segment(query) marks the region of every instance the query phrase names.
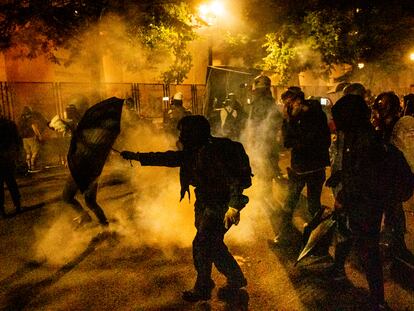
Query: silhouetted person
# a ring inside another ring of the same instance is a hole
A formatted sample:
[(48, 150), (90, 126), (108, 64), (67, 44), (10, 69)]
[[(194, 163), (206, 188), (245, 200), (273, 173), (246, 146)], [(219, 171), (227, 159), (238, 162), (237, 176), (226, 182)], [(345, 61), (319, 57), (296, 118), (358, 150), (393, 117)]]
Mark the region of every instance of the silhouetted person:
[(272, 179), (276, 179), (281, 176), (281, 171), (278, 164), (279, 160), (279, 145), (277, 139), (277, 135), (281, 128), (282, 122), (282, 115), (277, 109), (271, 90), (271, 82), (270, 78), (264, 75), (260, 75), (255, 78), (253, 84), (253, 100), (251, 105), (246, 128), (248, 135), (246, 143), (250, 144), (248, 149), (252, 150), (258, 155), (252, 159), (252, 165), (256, 176), (265, 182), (264, 186), (267, 188), (267, 194), (271, 193)]
[(387, 200), (383, 188), (380, 168), (385, 157), (385, 148), (381, 141), (376, 134), (369, 118), (369, 109), (362, 96), (349, 94), (341, 98), (332, 108), (332, 114), (337, 129), (344, 133), (344, 145), (342, 151), (342, 167), (326, 181), (326, 185), (331, 187), (336, 186), (340, 181), (342, 188), (336, 196), (335, 207), (337, 213), (341, 216), (339, 225), (342, 229), (342, 239), (336, 244), (334, 277), (338, 280), (345, 277), (345, 261), (353, 245), (357, 248), (357, 252), (364, 267), (374, 309), (384, 308), (384, 290), (382, 266), (379, 245), (382, 214)]
[(212, 290), (215, 285), (211, 277), (213, 263), (220, 272), (227, 277), (227, 285), (221, 289), (221, 294), (234, 292), (245, 286), (247, 282), (238, 264), (229, 251), (223, 240), (225, 234), (232, 224), (238, 225), (240, 217), (240, 210), (248, 203), (248, 198), (243, 194), (243, 190), (251, 185), (251, 172), (248, 157), (245, 152), (242, 144), (223, 138), (212, 137), (210, 133), (210, 125), (205, 117), (198, 115), (183, 117), (178, 123), (179, 137), (179, 142), (182, 146), (182, 150), (150, 153), (144, 153), (124, 151), (120, 154), (125, 159), (139, 160), (142, 166), (157, 166), (180, 167), (181, 199), (189, 192), (189, 185), (194, 186), (196, 198), (195, 207), (195, 224), (197, 233), (193, 241), (193, 255), (194, 265), (197, 272), (197, 278), (193, 289), (183, 292), (183, 299), (192, 302), (210, 299)]
[(4, 203), (5, 200), (4, 195), (4, 184), (5, 182), (10, 193), (16, 212), (21, 212), (21, 207), (20, 194), (15, 177), (15, 172), (16, 166), (15, 162), (18, 158), (22, 145), (22, 141), (17, 129), (16, 124), (12, 121), (7, 119), (3, 116), (0, 116), (0, 188), (0, 217), (6, 217)]
[(247, 115), (244, 111), (242, 106), (236, 99), (234, 93), (230, 93), (226, 99), (223, 103), (223, 107), (218, 109), (220, 112), (220, 120), (221, 136), (229, 138), (238, 141), (240, 136), (241, 130), (244, 128), (247, 117)]
[(167, 114), (167, 118), (165, 126), (167, 130), (168, 131), (174, 134), (178, 133), (177, 132), (177, 125), (180, 120), (185, 116), (191, 115), (191, 112), (184, 107), (183, 104), (183, 95), (181, 92), (177, 92), (173, 97), (171, 104), (170, 109)]
[[(385, 245), (389, 247), (391, 257), (392, 256), (396, 256), (408, 262), (414, 263), (414, 257), (407, 247), (405, 242), (406, 224), (405, 213), (403, 207), (403, 201), (396, 198), (384, 211), (384, 227), (382, 231), (385, 241)], [(373, 107), (373, 111), (376, 116), (375, 125), (376, 123), (376, 131), (385, 144), (390, 144), (392, 143), (391, 139), (394, 133), (395, 127), (400, 119), (400, 102), (398, 96), (392, 92), (383, 92), (376, 97)]]
[(304, 94), (300, 89), (290, 88), (282, 94), (282, 98), (284, 105), (284, 118), (282, 130), (284, 143), (285, 147), (291, 149), (291, 166), (288, 170), (289, 183), (288, 186), (288, 194), (283, 208), (281, 214), (281, 225), (280, 230), (274, 241), (275, 245), (290, 245), (288, 233), (292, 227), (291, 222), (293, 213), (299, 201), (302, 190), (307, 187), (307, 198), (309, 214), (313, 217), (320, 213), (322, 208), (320, 200), (323, 186), (325, 179), (325, 168), (330, 165), (329, 158), (329, 147), (331, 141), (327, 118), (318, 101), (304, 99)]
[[(80, 203), (76, 198), (76, 195), (79, 190), (79, 188), (72, 176), (72, 173), (67, 177), (62, 196), (63, 201), (70, 205), (70, 206), (80, 215), (73, 220), (80, 225), (93, 221), (88, 212), (84, 209)], [(83, 193), (86, 205), (95, 215), (102, 226), (107, 226), (109, 223), (103, 210), (97, 202), (98, 178), (90, 183), (87, 188)], [(69, 115), (70, 119), (65, 120), (67, 135), (70, 136), (74, 135), (77, 126), (82, 116), (81, 112), (75, 105), (69, 105)]]
[(31, 107), (25, 106), (19, 119), (18, 126), (20, 134), (23, 139), (23, 145), (26, 155), (26, 162), (29, 172), (35, 172), (37, 168), (36, 166), (41, 146), (41, 143), (43, 139), (39, 122), (39, 120), (36, 115), (33, 111)]

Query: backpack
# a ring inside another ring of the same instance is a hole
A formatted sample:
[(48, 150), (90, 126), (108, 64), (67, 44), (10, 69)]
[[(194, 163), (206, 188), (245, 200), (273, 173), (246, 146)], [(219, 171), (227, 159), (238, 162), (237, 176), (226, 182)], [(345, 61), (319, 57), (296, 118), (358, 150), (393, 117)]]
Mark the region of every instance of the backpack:
[(240, 186), (244, 189), (249, 188), (252, 184), (252, 176), (253, 176), (248, 155), (246, 153), (242, 144), (238, 142), (225, 138), (213, 138), (220, 143), (220, 150), (227, 159), (227, 169), (232, 178), (237, 179)]
[(388, 195), (391, 200), (399, 202), (404, 202), (410, 199), (413, 194), (414, 190), (414, 175), (409, 165), (402, 152), (398, 148), (391, 144), (387, 144), (385, 147), (385, 157), (384, 162), (383, 175), (385, 178), (385, 183), (387, 183), (389, 187), (389, 191)]

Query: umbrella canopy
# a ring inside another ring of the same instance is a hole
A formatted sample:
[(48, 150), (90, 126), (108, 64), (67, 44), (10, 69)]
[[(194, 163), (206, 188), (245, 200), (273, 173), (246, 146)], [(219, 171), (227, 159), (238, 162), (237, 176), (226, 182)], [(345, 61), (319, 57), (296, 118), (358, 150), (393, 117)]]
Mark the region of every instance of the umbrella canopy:
[(306, 244), (303, 248), (301, 253), (300, 254), (297, 259), (296, 264), (301, 260), (306, 257), (309, 253), (318, 243), (335, 223), (334, 214), (331, 214), (330, 216), (322, 220), (310, 234), (309, 238)]
[(101, 173), (108, 155), (115, 140), (120, 132), (120, 123), (123, 104), (124, 100), (115, 97), (111, 97), (91, 107), (85, 112), (72, 136), (71, 142), (67, 158), (70, 171), (81, 192), (84, 192), (87, 188)]

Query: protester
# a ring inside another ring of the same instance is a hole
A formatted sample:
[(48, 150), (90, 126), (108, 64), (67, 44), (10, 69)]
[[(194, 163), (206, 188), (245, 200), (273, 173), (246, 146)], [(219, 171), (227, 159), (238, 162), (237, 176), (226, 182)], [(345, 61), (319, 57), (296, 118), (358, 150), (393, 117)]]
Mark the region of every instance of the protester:
[(6, 183), (12, 199), (15, 208), (17, 213), (21, 211), (20, 193), (18, 187), (15, 177), (15, 173), (16, 165), (15, 161), (19, 156), (22, 146), (22, 140), (18, 132), (16, 124), (12, 121), (7, 119), (3, 116), (0, 116), (0, 188), (0, 218), (5, 217), (6, 215), (4, 203), (5, 203), (4, 190), (4, 183)]
[[(414, 257), (407, 247), (405, 240), (406, 226), (405, 213), (403, 207), (403, 200), (396, 198), (398, 199), (391, 203), (384, 211), (384, 226), (382, 232), (384, 239), (384, 245), (389, 247), (389, 255), (400, 258), (408, 262), (414, 263)], [(376, 132), (386, 145), (391, 144), (392, 135), (397, 135), (394, 131), (396, 125), (400, 119), (400, 102), (398, 96), (392, 92), (383, 92), (377, 96), (373, 106), (373, 113), (375, 116)]]
[[(65, 184), (62, 195), (63, 201), (71, 206), (79, 215), (74, 220), (78, 225), (82, 225), (91, 222), (92, 219), (88, 212), (84, 209), (80, 203), (75, 197), (79, 189), (71, 173), (67, 178)], [(95, 214), (101, 226), (108, 226), (109, 224), (107, 217), (97, 201), (98, 180), (97, 179), (90, 183), (89, 183), (83, 194), (86, 205)], [(75, 133), (78, 124), (81, 120), (82, 115), (80, 109), (84, 109), (87, 104), (83, 99), (80, 104), (82, 104), (79, 109), (73, 104), (67, 107), (66, 116), (64, 123), (66, 127), (65, 132), (67, 137), (72, 137)], [(81, 136), (79, 139), (83, 139)]]
[[(288, 194), (283, 208), (281, 212), (281, 223), (278, 235), (274, 238), (274, 244), (278, 246), (286, 246), (291, 244), (288, 234), (292, 229), (291, 220), (294, 210), (298, 203), (302, 191), (306, 184), (307, 192), (308, 209), (312, 218), (321, 213), (321, 203), (320, 201), (323, 185), (325, 181), (325, 169), (329, 164), (329, 148), (331, 140), (329, 126), (328, 128), (327, 118), (318, 101), (304, 99), (304, 93), (298, 88), (289, 88), (281, 97), (284, 104), (284, 119), (282, 129), (284, 143), (285, 147), (291, 149), (291, 166), (288, 170), (289, 183), (288, 186)], [(327, 248), (326, 248), (323, 255), (327, 255)]]
[(25, 106), (19, 119), (18, 126), (20, 134), (23, 139), (23, 145), (26, 155), (26, 161), (28, 172), (35, 172), (39, 171), (37, 164), (38, 159), (41, 146), (41, 143), (43, 139), (41, 131), (41, 125), (38, 119), (30, 106)]
[(184, 117), (192, 114), (189, 110), (185, 109), (183, 105), (183, 101), (184, 97), (182, 92), (177, 92), (176, 95), (175, 93), (171, 102), (170, 110), (168, 112), (167, 118), (166, 122), (165, 127), (167, 131), (174, 134), (174, 135), (177, 134), (177, 125), (180, 119)]
[(241, 105), (237, 100), (234, 93), (229, 93), (227, 97), (223, 103), (223, 107), (219, 108), (220, 112), (220, 122), (221, 136), (229, 138), (235, 140), (239, 141), (240, 134), (245, 125), (245, 123), (247, 116), (243, 109)]
[(414, 118), (414, 94), (410, 93), (412, 94), (408, 94), (403, 97), (403, 116), (408, 116), (406, 115), (413, 116)]
[(383, 181), (380, 168), (384, 164), (385, 152), (384, 146), (376, 134), (369, 118), (369, 109), (362, 96), (349, 94), (342, 97), (332, 108), (332, 112), (336, 128), (344, 133), (344, 145), (342, 151), (342, 169), (337, 171), (327, 180), (326, 185), (332, 187), (342, 182), (342, 188), (336, 196), (335, 208), (342, 217), (341, 225), (347, 229), (337, 243), (335, 249), (334, 279), (346, 278), (344, 264), (353, 244), (355, 246), (364, 266), (374, 310), (385, 309), (383, 276), (379, 245), (381, 221), (382, 214), (386, 203)]
[(242, 144), (223, 138), (212, 137), (210, 133), (210, 124), (203, 116), (195, 115), (182, 118), (178, 124), (179, 140), (182, 150), (151, 153), (144, 153), (125, 151), (121, 152), (123, 159), (140, 161), (143, 166), (157, 166), (180, 167), (181, 199), (189, 192), (189, 185), (194, 186), (196, 198), (195, 207), (195, 224), (197, 232), (193, 242), (193, 255), (194, 265), (197, 272), (197, 278), (193, 289), (183, 292), (183, 299), (192, 302), (211, 299), (211, 292), (215, 285), (211, 277), (213, 263), (221, 273), (227, 277), (227, 285), (219, 290), (222, 295), (230, 295), (248, 284), (240, 267), (229, 251), (223, 240), (225, 234), (233, 224), (237, 225), (240, 218), (240, 212), (248, 201), (248, 197), (243, 194), (243, 190), (251, 185), (251, 172), (248, 157), (245, 152)]
[(271, 193), (271, 183), (272, 179), (278, 180), (282, 175), (279, 165), (279, 153), (280, 147), (277, 140), (277, 135), (281, 128), (282, 122), (282, 115), (277, 109), (271, 90), (271, 82), (270, 78), (264, 75), (259, 75), (254, 79), (252, 91), (254, 96), (252, 101), (248, 118), (246, 130), (247, 134), (246, 143), (250, 149), (256, 153), (256, 156), (252, 158), (252, 163), (253, 169), (257, 178), (265, 182), (265, 185), (267, 194)]
[[(342, 160), (344, 139), (344, 135), (342, 131), (336, 128), (335, 129), (335, 139), (333, 140), (329, 150), (330, 154), (331, 171), (331, 175), (334, 175), (338, 171), (342, 170)], [(346, 95), (350, 94), (354, 95), (358, 95), (364, 98), (366, 97), (366, 89), (362, 84), (358, 83), (349, 83), (343, 88), (342, 95)], [(335, 198), (342, 186), (340, 182), (335, 187), (331, 187)], [(370, 115), (370, 111), (367, 111), (368, 115)]]

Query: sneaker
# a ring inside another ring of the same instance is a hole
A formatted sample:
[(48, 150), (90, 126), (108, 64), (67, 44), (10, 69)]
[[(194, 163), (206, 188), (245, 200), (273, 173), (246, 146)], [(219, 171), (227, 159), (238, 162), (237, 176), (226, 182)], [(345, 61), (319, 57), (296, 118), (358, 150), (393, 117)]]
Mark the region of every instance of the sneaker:
[(83, 213), (83, 214), (73, 219), (73, 221), (79, 225), (81, 225), (92, 222), (92, 219), (90, 215), (86, 213)]
[(214, 281), (210, 279), (211, 280), (207, 282), (210, 284), (200, 286), (197, 282), (193, 289), (185, 291), (182, 292), (182, 297), (184, 301), (190, 302), (205, 301), (211, 299), (211, 293), (215, 285)]
[(197, 291), (199, 290), (191, 289), (193, 290), (184, 291), (182, 294), (182, 299), (188, 302), (192, 302), (205, 301), (211, 299), (211, 290)]
[(240, 289), (246, 286), (247, 286), (247, 280), (243, 277), (242, 279), (234, 280), (228, 280), (226, 285), (222, 287), (219, 288), (218, 293), (218, 298), (221, 299), (227, 299), (232, 297), (239, 293)]
[(42, 171), (39, 169), (32, 169), (34, 170), (30, 169), (29, 168), (28, 173), (37, 173)]

